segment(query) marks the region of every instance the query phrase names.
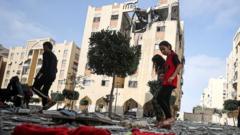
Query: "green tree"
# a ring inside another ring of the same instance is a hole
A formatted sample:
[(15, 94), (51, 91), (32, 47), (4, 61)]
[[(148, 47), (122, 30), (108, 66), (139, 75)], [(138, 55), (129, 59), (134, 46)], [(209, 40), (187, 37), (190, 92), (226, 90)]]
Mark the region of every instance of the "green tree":
[(229, 111), (230, 116), (229, 114), (229, 116), (233, 117), (234, 127), (235, 125), (235, 120), (236, 116), (234, 115), (234, 111), (237, 110), (238, 110), (238, 102), (240, 101), (234, 100), (230, 100), (232, 99), (224, 101), (224, 109), (228, 111)]
[(231, 100), (226, 100), (224, 103), (224, 109), (228, 111), (232, 111), (237, 110), (238, 106), (238, 101), (237, 100), (233, 100), (229, 99)]
[(78, 100), (79, 96), (79, 92), (71, 90), (64, 89), (62, 92), (63, 96), (70, 101), (70, 105), (71, 109), (73, 109), (74, 101)]
[(130, 46), (130, 38), (124, 35), (120, 32), (113, 31), (107, 30), (102, 30), (99, 32), (93, 33), (90, 38), (90, 42), (88, 54), (88, 65), (92, 72), (98, 75), (106, 75), (113, 78), (112, 87), (110, 92), (109, 109), (109, 115), (111, 118), (112, 108), (113, 96), (115, 80), (116, 77), (126, 77), (126, 76), (134, 74), (136, 72), (139, 62), (141, 54), (141, 50), (140, 46)]

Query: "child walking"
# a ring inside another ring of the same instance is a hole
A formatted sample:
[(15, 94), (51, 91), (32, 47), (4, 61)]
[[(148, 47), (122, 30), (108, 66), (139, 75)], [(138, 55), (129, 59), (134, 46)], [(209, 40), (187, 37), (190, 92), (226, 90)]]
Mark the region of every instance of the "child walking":
[(170, 105), (170, 99), (172, 92), (177, 86), (178, 79), (177, 76), (180, 71), (182, 67), (182, 65), (177, 55), (172, 49), (172, 47), (170, 43), (166, 41), (162, 41), (159, 45), (160, 51), (161, 51), (163, 55), (167, 56), (166, 61), (164, 64), (165, 71), (162, 84), (162, 87), (158, 95), (158, 100), (163, 111), (165, 116), (165, 120), (164, 121), (160, 121), (157, 126), (160, 127), (172, 128), (171, 127), (175, 120), (172, 116)]

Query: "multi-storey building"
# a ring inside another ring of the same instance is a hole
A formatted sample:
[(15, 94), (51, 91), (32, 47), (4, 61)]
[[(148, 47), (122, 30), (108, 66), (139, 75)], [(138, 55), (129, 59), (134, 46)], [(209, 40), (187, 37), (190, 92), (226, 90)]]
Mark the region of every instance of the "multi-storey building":
[(202, 95), (202, 107), (207, 108), (212, 108), (223, 109), (223, 104), (226, 99), (227, 95), (226, 94), (226, 79), (221, 76), (217, 78), (211, 78), (208, 83), (208, 87), (204, 89), (204, 91)]
[(5, 48), (0, 44), (0, 87), (2, 85), (4, 72), (6, 67), (7, 59), (9, 50)]
[(4, 88), (6, 88), (7, 84), (8, 84), (11, 77), (16, 75), (19, 76), (21, 83), (27, 84), (30, 86), (34, 83), (34, 78), (40, 69), (42, 64), (43, 44), (44, 42), (48, 41), (52, 43), (53, 43), (53, 51), (56, 56), (58, 60), (57, 68), (58, 70), (55, 81), (53, 83), (51, 89), (50, 87), (51, 92), (61, 91), (64, 89), (72, 89), (73, 85), (72, 83), (69, 83), (70, 79), (69, 81), (70, 76), (72, 76), (76, 75), (77, 71), (78, 64), (80, 52), (80, 48), (72, 41), (72, 42), (56, 43), (53, 39), (49, 38), (41, 38), (43, 39), (38, 39), (28, 40), (25, 47), (17, 47), (11, 48), (9, 54), (5, 73), (4, 74), (4, 82), (2, 86)]
[(227, 85), (227, 98), (230, 99), (235, 99), (239, 100), (240, 98), (240, 89), (239, 91), (240, 85), (240, 77), (239, 79), (238, 74), (240, 71), (240, 64), (238, 59), (240, 58), (240, 28), (239, 28), (234, 37), (233, 42), (233, 46), (232, 50), (229, 55), (227, 59), (226, 71)]
[[(137, 11), (136, 16), (132, 17), (128, 12), (135, 10), (137, 0), (119, 4), (117, 3), (100, 7), (95, 7), (89, 6), (88, 9), (81, 49), (79, 69), (78, 75), (86, 76), (83, 82), (84, 89), (80, 90), (80, 101), (79, 103), (80, 107), (83, 100), (88, 100), (88, 107), (89, 111), (98, 111), (107, 109), (106, 95), (110, 93), (112, 81), (112, 78), (105, 76), (96, 75), (91, 73), (87, 65), (87, 57), (89, 42), (89, 38), (92, 32), (96, 32), (102, 29), (107, 29), (125, 32), (131, 30), (130, 34), (131, 38), (131, 45), (141, 45), (142, 54), (137, 73), (125, 78), (118, 78), (115, 84), (115, 88), (113, 106), (113, 111), (122, 114), (131, 111), (137, 111), (137, 115), (141, 116), (143, 113), (147, 113), (152, 96), (149, 92), (149, 88), (147, 85), (148, 81), (156, 79), (156, 74), (154, 73), (153, 66), (151, 59), (155, 54), (161, 54), (157, 44), (162, 41), (165, 40), (169, 41), (172, 45), (173, 50), (179, 55), (180, 60), (184, 59), (183, 52), (184, 54), (184, 36), (183, 23), (179, 21), (179, 5), (178, 0), (160, 0), (159, 5), (152, 9), (153, 12), (144, 10)], [(177, 89), (173, 92), (177, 98), (176, 104), (175, 108), (179, 110), (182, 92), (180, 81)], [(181, 81), (182, 73), (178, 76)], [(149, 18), (150, 12), (151, 12), (153, 16)], [(147, 19), (148, 23), (144, 23)], [(140, 19), (145, 19), (144, 21)]]

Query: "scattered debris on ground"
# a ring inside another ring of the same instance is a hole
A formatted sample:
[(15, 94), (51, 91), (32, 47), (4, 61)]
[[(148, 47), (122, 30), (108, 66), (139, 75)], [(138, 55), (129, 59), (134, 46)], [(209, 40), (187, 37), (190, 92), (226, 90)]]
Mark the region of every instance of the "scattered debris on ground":
[(60, 127), (58, 126), (65, 127), (71, 129), (76, 129), (80, 127), (84, 126), (94, 127), (98, 129), (104, 129), (109, 130), (111, 134), (116, 135), (120, 134), (123, 135), (136, 134), (140, 135), (142, 133), (146, 133), (162, 135), (172, 135), (176, 134), (177, 135), (194, 134), (198, 135), (206, 133), (207, 134), (209, 133), (221, 135), (226, 134), (240, 134), (240, 130), (238, 128), (229, 126), (222, 126), (214, 124), (205, 124), (188, 122), (180, 121), (176, 121), (171, 130), (155, 128), (154, 125), (155, 120), (152, 118), (144, 118), (138, 119), (130, 117), (125, 116), (125, 117), (120, 116), (114, 113), (111, 120), (107, 115), (107, 113), (96, 113), (98, 112), (90, 113), (78, 113), (74, 111), (70, 110), (63, 109), (55, 110), (46, 110), (40, 113), (38, 112), (39, 108), (38, 106), (31, 106), (30, 109), (26, 109), (10, 107), (0, 108), (0, 135), (11, 135), (16, 127), (18, 127), (24, 124), (28, 124), (51, 128)]

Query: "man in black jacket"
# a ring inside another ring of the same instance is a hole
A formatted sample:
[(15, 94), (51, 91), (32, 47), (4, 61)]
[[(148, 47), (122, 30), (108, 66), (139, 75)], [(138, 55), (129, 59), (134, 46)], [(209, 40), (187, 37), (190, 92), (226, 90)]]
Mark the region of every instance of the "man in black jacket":
[(56, 77), (57, 69), (57, 59), (55, 55), (52, 51), (53, 46), (51, 42), (45, 42), (44, 44), (43, 42), (43, 47), (44, 51), (43, 56), (43, 61), (42, 66), (35, 78), (32, 89), (36, 94), (42, 98), (42, 103), (44, 111), (45, 110), (49, 108), (51, 106), (55, 104), (55, 102), (50, 99), (48, 95), (49, 90), (52, 84)]

